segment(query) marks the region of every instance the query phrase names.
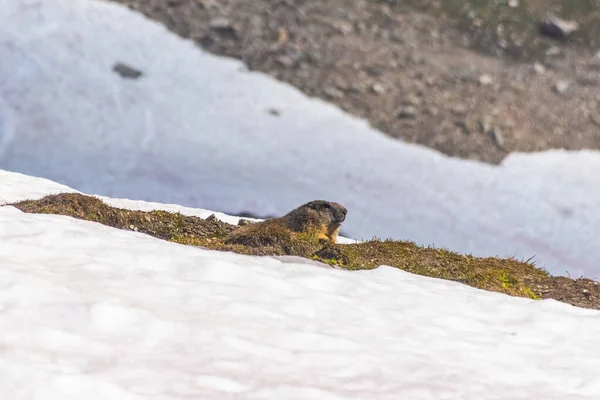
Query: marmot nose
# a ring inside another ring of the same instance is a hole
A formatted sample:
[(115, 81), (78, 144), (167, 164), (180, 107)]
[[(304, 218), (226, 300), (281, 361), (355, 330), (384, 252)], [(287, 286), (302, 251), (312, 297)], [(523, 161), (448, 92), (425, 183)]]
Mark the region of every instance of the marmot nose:
[(345, 220), (347, 213), (347, 209), (344, 207), (340, 205), (339, 206), (337, 209), (338, 213), (337, 218), (340, 222)]

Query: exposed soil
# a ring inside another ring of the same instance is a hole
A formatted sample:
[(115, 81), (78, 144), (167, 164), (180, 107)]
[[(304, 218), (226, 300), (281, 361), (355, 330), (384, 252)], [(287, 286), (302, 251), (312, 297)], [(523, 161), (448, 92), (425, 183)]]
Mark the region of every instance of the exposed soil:
[[(326, 0), (316, 1), (294, 0), (115, 0), (165, 24), (171, 30), (184, 37), (193, 39), (203, 48), (213, 53), (241, 59), (250, 69), (264, 72), (293, 85), (309, 95), (324, 99), (357, 116), (368, 119), (372, 125), (390, 136), (431, 147), (452, 156), (498, 163), (511, 151), (529, 152), (556, 148), (575, 149), (600, 149), (600, 55), (595, 56), (600, 41), (600, 5), (598, 0), (527, 0), (513, 1), (445, 0)], [(559, 41), (540, 34), (538, 23), (548, 11), (579, 22), (578, 30)], [(286, 109), (266, 110), (275, 118)]]
[(214, 216), (204, 219), (161, 211), (146, 212), (121, 209), (109, 206), (97, 198), (79, 194), (65, 193), (34, 200), (22, 201), (11, 205), (25, 212), (30, 213), (57, 214), (100, 223), (112, 227), (142, 232), (160, 239), (217, 250), (256, 255), (287, 255), (303, 257), (348, 270), (373, 269), (380, 265), (387, 265), (417, 274), (460, 282), (476, 288), (522, 297), (537, 299), (553, 299), (584, 308), (600, 309), (600, 283), (591, 280), (554, 277), (530, 263), (509, 258), (481, 258), (459, 254), (442, 249), (418, 246), (410, 242), (386, 240), (372, 240), (356, 244), (334, 244), (312, 239), (308, 236), (294, 236), (282, 231), (276, 234), (269, 232), (269, 238), (252, 238), (242, 244), (227, 244), (227, 236), (239, 227), (218, 221)]

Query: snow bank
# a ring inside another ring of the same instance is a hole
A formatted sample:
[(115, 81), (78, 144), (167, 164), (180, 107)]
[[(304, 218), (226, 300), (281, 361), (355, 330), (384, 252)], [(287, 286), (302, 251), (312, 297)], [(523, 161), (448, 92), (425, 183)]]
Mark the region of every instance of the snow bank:
[[(0, 168), (55, 180), (86, 193), (212, 209), (230, 213), (248, 211), (264, 215), (283, 213), (311, 199), (325, 199), (342, 203), (350, 210), (343, 230), (355, 238), (394, 237), (481, 255), (531, 257), (554, 273), (600, 278), (598, 237), (600, 233), (600, 155), (596, 152), (562, 152), (510, 156), (500, 168), (446, 157), (427, 149), (392, 140), (326, 103), (308, 98), (295, 89), (261, 74), (247, 72), (239, 62), (206, 54), (192, 44), (167, 32), (165, 28), (117, 4), (86, 0), (50, 0), (26, 1), (0, 0)], [(125, 62), (145, 73), (139, 80), (124, 80), (110, 69), (117, 62)], [(282, 114), (277, 118), (267, 111), (276, 107)]]
[[(25, 214), (10, 206), (0, 207), (0, 393), (11, 400), (40, 399), (161, 399), (312, 399), (433, 400), (448, 399), (515, 400), (545, 399), (594, 400), (600, 397), (600, 345), (598, 341), (600, 313), (548, 300), (539, 302), (482, 291), (452, 282), (422, 277), (384, 266), (372, 271), (350, 272), (279, 260), (212, 251), (165, 242), (136, 232), (113, 229), (99, 224), (61, 216)], [(48, 181), (5, 172), (0, 175), (0, 194), (13, 201), (64, 189)], [(127, 204), (112, 199), (113, 204), (127, 208)]]

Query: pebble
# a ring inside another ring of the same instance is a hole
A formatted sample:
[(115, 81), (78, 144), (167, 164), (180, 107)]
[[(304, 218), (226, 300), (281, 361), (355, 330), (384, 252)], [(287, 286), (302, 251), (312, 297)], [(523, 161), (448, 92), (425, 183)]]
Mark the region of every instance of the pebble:
[(331, 87), (326, 87), (324, 90), (325, 95), (333, 99), (339, 99), (343, 97), (344, 95), (345, 94), (341, 91), (335, 88)]
[(224, 37), (235, 38), (237, 37), (237, 31), (233, 25), (228, 19), (220, 17), (210, 19), (209, 25), (210, 29), (214, 32)]
[(371, 88), (374, 93), (380, 95), (385, 93), (386, 91), (385, 87), (382, 84), (378, 83), (374, 83)]
[(491, 135), (494, 141), (500, 148), (504, 148), (504, 139), (503, 134), (501, 129), (497, 127), (495, 127), (490, 131), (490, 135)]
[(293, 66), (294, 64), (294, 62), (291, 57), (283, 55), (277, 58), (277, 62), (282, 66), (286, 68), (289, 68)]
[(479, 123), (481, 130), (481, 132), (485, 134), (491, 130), (491, 124), (488, 118), (485, 118), (481, 120), (480, 119)]
[(487, 74), (484, 74), (479, 77), (479, 83), (484, 86), (490, 85), (493, 81), (493, 79), (491, 76)]
[(406, 106), (401, 108), (398, 113), (398, 118), (401, 119), (412, 119), (416, 118), (417, 114), (417, 109), (416, 111), (415, 107), (410, 106)]
[(547, 17), (540, 22), (540, 30), (542, 34), (555, 39), (563, 39), (579, 28), (579, 24), (575, 21), (565, 20), (552, 15), (548, 15)]
[(554, 85), (554, 89), (556, 93), (561, 94), (565, 93), (569, 87), (569, 83), (566, 81), (562, 80), (555, 83), (557, 84)]
[(123, 78), (130, 79), (137, 79), (142, 76), (142, 72), (121, 62), (116, 62), (113, 67), (112, 70)]
[(533, 67), (535, 72), (539, 74), (544, 74), (546, 71), (546, 69), (542, 63), (536, 62)]
[(407, 95), (405, 99), (406, 104), (412, 106), (417, 106), (421, 105), (422, 101), (417, 95), (410, 93), (412, 94)]

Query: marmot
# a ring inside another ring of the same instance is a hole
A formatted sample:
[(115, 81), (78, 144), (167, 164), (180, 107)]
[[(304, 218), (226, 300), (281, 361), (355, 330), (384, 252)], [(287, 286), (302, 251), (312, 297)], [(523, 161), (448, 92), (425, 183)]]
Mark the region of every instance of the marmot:
[(303, 233), (314, 235), (316, 239), (322, 239), (335, 243), (342, 223), (346, 219), (347, 209), (338, 203), (321, 200), (316, 200), (307, 203), (291, 211), (283, 216), (245, 225), (230, 233), (227, 237), (225, 243), (234, 244), (241, 244), (253, 246), (266, 246), (277, 243), (281, 239), (285, 239), (292, 236), (296, 233)]

